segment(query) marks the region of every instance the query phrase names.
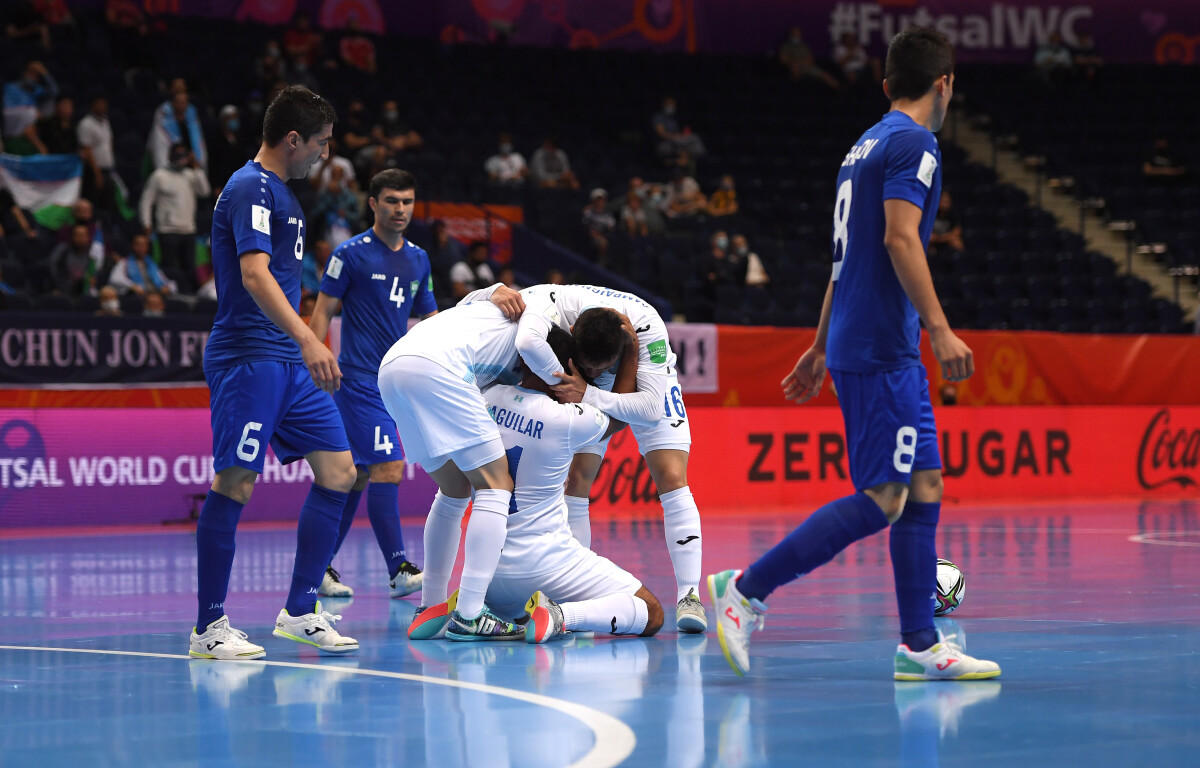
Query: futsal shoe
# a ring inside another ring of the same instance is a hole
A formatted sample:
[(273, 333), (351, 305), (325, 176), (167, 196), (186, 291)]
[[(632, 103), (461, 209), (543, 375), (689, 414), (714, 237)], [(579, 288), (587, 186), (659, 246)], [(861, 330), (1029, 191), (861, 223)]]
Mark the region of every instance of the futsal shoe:
[(516, 641), (525, 639), (525, 628), (499, 618), (485, 606), (481, 614), (473, 619), (466, 619), (457, 610), (451, 611), (446, 627), (445, 637), (450, 640), (461, 642), (490, 641)]
[(447, 601), (431, 606), (418, 606), (415, 610), (407, 633), (409, 640), (421, 640), (440, 639), (445, 636), (450, 614), (455, 611), (459, 593), (456, 589), (449, 597)]
[(565, 637), (564, 619), (562, 611), (558, 604), (538, 590), (530, 597), (525, 606), (525, 611), (529, 618), (525, 625), (525, 640), (529, 643), (538, 644)]
[(703, 633), (707, 628), (707, 622), (704, 609), (693, 587), (677, 604), (677, 630), (682, 633), (692, 634)]
[(325, 597), (336, 598), (348, 598), (353, 596), (353, 590), (347, 585), (341, 583), (339, 573), (330, 565), (329, 565), (318, 589), (318, 595)]
[(400, 564), (398, 572), (389, 580), (389, 592), (391, 598), (401, 598), (411, 594), (421, 589), (423, 584), (423, 572), (407, 560)]
[(744, 676), (750, 670), (749, 651), (750, 635), (763, 627), (767, 606), (755, 598), (747, 598), (737, 591), (736, 581), (743, 571), (737, 570), (728, 570), (708, 576), (707, 581), (710, 595), (717, 619), (717, 634), (723, 652), (728, 663), (738, 675)]
[(265, 657), (265, 649), (248, 641), (247, 634), (231, 627), (227, 616), (223, 616), (209, 625), (203, 634), (197, 634), (194, 627), (190, 637), (190, 646), (189, 655), (193, 658), (223, 660), (245, 660)]
[(994, 662), (977, 659), (966, 654), (959, 645), (949, 640), (939, 633), (939, 642), (924, 651), (918, 652), (910, 650), (907, 645), (900, 644), (896, 651), (894, 679), (898, 681), (955, 681), (980, 680), (998, 677), (1001, 673), (1000, 667)]
[(284, 607), (277, 617), (274, 633), (275, 636), (315, 647), (321, 653), (337, 655), (355, 652), (359, 647), (357, 640), (339, 634), (333, 625), (341, 616), (322, 611), (319, 601), (313, 613), (292, 617)]

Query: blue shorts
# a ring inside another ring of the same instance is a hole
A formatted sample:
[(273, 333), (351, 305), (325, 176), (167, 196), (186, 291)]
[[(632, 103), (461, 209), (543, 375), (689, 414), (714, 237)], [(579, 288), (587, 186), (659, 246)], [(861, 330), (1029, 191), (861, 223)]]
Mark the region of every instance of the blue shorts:
[(936, 429), (925, 369), (919, 365), (877, 374), (860, 374), (831, 370), (844, 419), (851, 478), (856, 490), (860, 491), (888, 482), (910, 483), (912, 471), (942, 469)]
[(262, 474), (268, 441), (281, 463), (288, 464), (316, 450), (336, 452), (349, 450), (344, 426), (331, 397), (318, 389), (304, 364), (273, 361), (254, 361), (215, 371), (206, 371), (205, 375), (211, 392), (211, 421), (213, 436), (214, 469), (218, 472), (236, 465)]
[(384, 405), (376, 379), (355, 379), (343, 378), (340, 389), (334, 393), (333, 399), (341, 415), (355, 465), (367, 466), (395, 461), (403, 461), (404, 455), (396, 425)]

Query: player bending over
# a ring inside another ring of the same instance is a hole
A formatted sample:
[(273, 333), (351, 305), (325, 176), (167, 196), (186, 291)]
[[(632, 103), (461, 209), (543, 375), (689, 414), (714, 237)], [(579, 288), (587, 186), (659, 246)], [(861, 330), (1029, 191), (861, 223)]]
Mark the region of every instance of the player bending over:
[(834, 215), (833, 268), (814, 343), (782, 383), (786, 399), (804, 402), (819, 393), (827, 369), (832, 373), (845, 423), (851, 478), (857, 493), (821, 507), (787, 537), (744, 571), (725, 571), (708, 577), (722, 648), (731, 666), (741, 675), (750, 669), (748, 650), (751, 633), (762, 625), (766, 597), (776, 588), (821, 566), (853, 542), (891, 526), (890, 547), (902, 639), (894, 659), (895, 680), (972, 680), (999, 676), (999, 665), (967, 656), (956, 643), (938, 636), (934, 623), (937, 560), (935, 538), (943, 487), (940, 456), (927, 379), (919, 354), (920, 322), (928, 329), (934, 354), (947, 380), (962, 381), (973, 373), (972, 351), (951, 331), (935, 293), (925, 253), (941, 193), (940, 153), (933, 133), (941, 128), (953, 91), (954, 51), (943, 34), (925, 27), (910, 27), (895, 37), (888, 50), (884, 88), (892, 109), (857, 141), (840, 166)]

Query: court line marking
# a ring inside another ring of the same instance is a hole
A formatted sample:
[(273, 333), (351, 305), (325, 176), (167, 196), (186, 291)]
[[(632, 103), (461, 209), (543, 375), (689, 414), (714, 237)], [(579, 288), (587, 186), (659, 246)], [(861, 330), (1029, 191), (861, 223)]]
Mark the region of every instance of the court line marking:
[(505, 697), (550, 709), (578, 720), (593, 732), (594, 746), (582, 757), (566, 768), (613, 768), (630, 756), (636, 744), (636, 738), (631, 728), (616, 718), (585, 706), (547, 696), (497, 686), (404, 673), (293, 662), (258, 660), (233, 661), (199, 660), (186, 655), (94, 649), (0, 645), (0, 650), (72, 653), (174, 659), (221, 664), (261, 665), (288, 668), (310, 669), (346, 675), (358, 675), (440, 685)]
[(1200, 536), (1200, 531), (1165, 531), (1161, 532), (1151, 532), (1129, 536), (1128, 540), (1135, 543), (1183, 547), (1200, 547), (1200, 541), (1183, 541), (1161, 540), (1165, 538), (1184, 536)]

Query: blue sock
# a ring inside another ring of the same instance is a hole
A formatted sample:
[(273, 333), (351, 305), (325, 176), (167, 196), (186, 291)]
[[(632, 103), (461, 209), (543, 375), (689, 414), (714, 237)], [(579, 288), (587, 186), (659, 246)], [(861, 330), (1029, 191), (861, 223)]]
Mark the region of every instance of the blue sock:
[(891, 528), (889, 546), (893, 569), (902, 640), (912, 651), (923, 651), (937, 642), (933, 618), (936, 588), (936, 529), (940, 513), (940, 502), (927, 503), (908, 501), (899, 520)]
[(389, 576), (394, 576), (403, 562), (407, 560), (398, 511), (398, 485), (390, 483), (379, 483), (371, 482), (368, 492), (368, 515), (380, 548), (386, 560)]
[(332, 551), (337, 539), (339, 523), (349, 494), (324, 488), (314, 484), (300, 512), (297, 534), (297, 550), (291, 586), (285, 607), (290, 616), (298, 616), (313, 612), (317, 601), (317, 591), (332, 556)]
[(886, 528), (888, 524), (886, 516), (876, 503), (861, 491), (853, 495), (839, 499), (818, 509), (803, 523), (743, 572), (736, 586), (744, 596), (764, 600), (776, 588), (823, 565), (852, 543)]
[(224, 608), (235, 550), (235, 530), (244, 505), (211, 489), (207, 495), (198, 520), (196, 531), (197, 552), (198, 614), (196, 626), (196, 633), (203, 633), (209, 624), (225, 614)]
[(351, 528), (363, 491), (361, 490), (351, 490), (347, 495), (347, 502), (345, 507), (342, 512), (337, 541), (331, 559), (336, 556)]

